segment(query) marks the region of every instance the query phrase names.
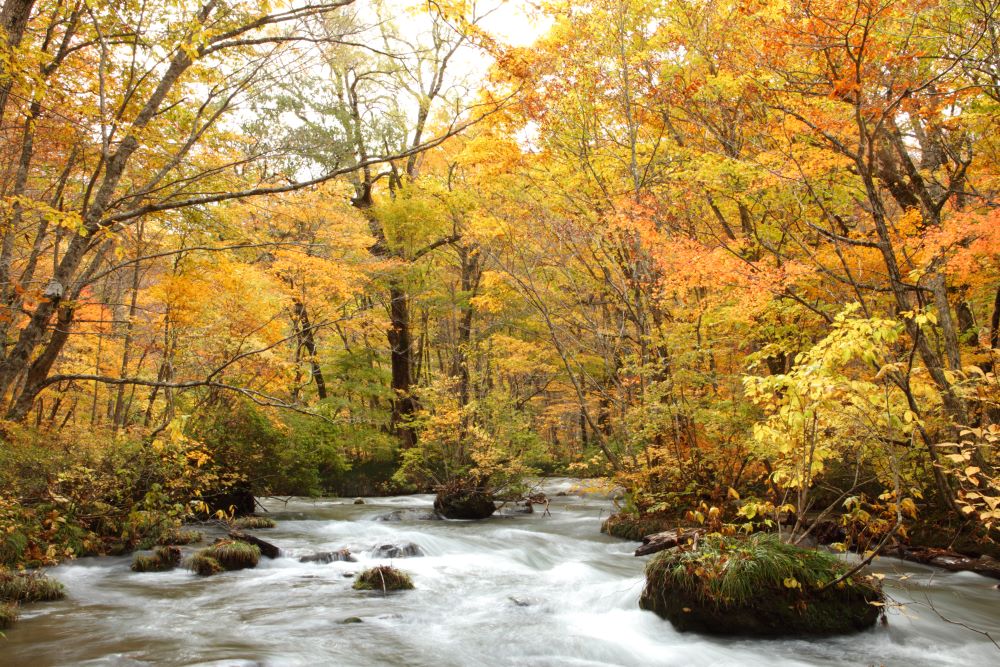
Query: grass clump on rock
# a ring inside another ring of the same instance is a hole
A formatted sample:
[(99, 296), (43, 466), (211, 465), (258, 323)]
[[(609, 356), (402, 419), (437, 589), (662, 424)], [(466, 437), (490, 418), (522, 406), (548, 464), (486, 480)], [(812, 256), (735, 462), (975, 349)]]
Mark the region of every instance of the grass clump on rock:
[(258, 529), (275, 528), (277, 524), (275, 521), (267, 517), (257, 516), (248, 516), (237, 519), (233, 523), (233, 527), (244, 530), (249, 529)]
[(172, 546), (161, 546), (156, 548), (152, 555), (136, 555), (131, 565), (131, 569), (136, 572), (159, 572), (168, 571), (180, 564), (181, 556), (180, 550), (176, 547)]
[(385, 592), (399, 590), (410, 590), (414, 588), (412, 580), (408, 574), (391, 566), (379, 566), (362, 571), (356, 578), (352, 587), (356, 590), (371, 590)]
[(847, 572), (848, 566), (831, 554), (792, 546), (769, 534), (756, 534), (746, 538), (729, 538), (710, 534), (696, 549), (667, 551), (653, 558), (646, 567), (646, 583), (639, 606), (669, 620), (679, 630), (725, 635), (781, 636), (842, 634), (859, 631), (874, 625), (882, 613), (883, 595), (880, 582), (875, 578), (856, 574), (837, 584), (829, 585)]
[(260, 548), (255, 545), (240, 541), (223, 539), (204, 550), (205, 555), (216, 560), (227, 570), (238, 570), (256, 567), (261, 556)]
[(161, 546), (174, 545), (185, 545), (195, 543), (201, 541), (203, 537), (202, 533), (196, 530), (174, 529), (162, 535), (158, 541)]
[(218, 561), (202, 552), (199, 552), (190, 557), (185, 563), (186, 567), (199, 576), (210, 576), (225, 571), (225, 569)]
[(650, 515), (644, 516), (626, 512), (620, 512), (611, 516), (602, 523), (601, 532), (617, 538), (641, 542), (645, 536), (677, 528), (677, 519), (659, 515)]
[(255, 545), (236, 540), (220, 539), (213, 545), (197, 552), (186, 562), (186, 566), (197, 574), (203, 576), (209, 576), (224, 571), (231, 571), (252, 568), (257, 565), (261, 556), (260, 548)]
[(61, 583), (46, 576), (35, 572), (0, 572), (0, 602), (21, 603), (58, 600), (65, 597), (65, 590)]

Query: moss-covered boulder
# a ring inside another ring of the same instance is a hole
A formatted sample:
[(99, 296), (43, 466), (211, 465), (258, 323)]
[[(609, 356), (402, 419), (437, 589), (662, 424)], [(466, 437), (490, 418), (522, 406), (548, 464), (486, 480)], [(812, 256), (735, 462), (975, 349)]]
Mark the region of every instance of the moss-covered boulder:
[(260, 548), (255, 545), (236, 540), (221, 539), (204, 551), (205, 555), (216, 560), (227, 570), (238, 570), (256, 567), (261, 556)]
[(829, 585), (848, 571), (848, 565), (829, 553), (804, 549), (783, 543), (775, 535), (758, 534), (743, 538), (726, 538), (716, 535), (706, 536), (696, 549), (664, 551), (650, 561), (646, 569), (646, 584), (640, 599), (640, 607), (654, 612), (668, 620), (679, 630), (721, 635), (779, 636), (832, 635), (859, 631), (874, 625), (881, 615), (884, 598), (880, 582), (873, 577), (857, 574), (837, 584)]
[(641, 542), (645, 536), (678, 528), (678, 522), (676, 518), (662, 515), (641, 515), (624, 512), (620, 512), (611, 516), (602, 523), (601, 532), (618, 538)]
[(223, 571), (229, 571), (245, 569), (256, 567), (261, 556), (261, 550), (256, 545), (237, 540), (220, 539), (208, 548), (201, 550), (188, 559), (186, 566), (197, 574), (207, 576)]
[(496, 510), (493, 494), (480, 489), (465, 489), (453, 490), (447, 489), (439, 492), (435, 499), (434, 508), (437, 513), (448, 519), (456, 519), (475, 520), (488, 518), (493, 515)]
[(136, 572), (161, 572), (171, 570), (180, 564), (181, 558), (180, 550), (174, 546), (162, 546), (155, 548), (152, 554), (145, 555), (145, 554), (136, 555), (131, 565), (131, 569)]
[(185, 566), (199, 576), (210, 576), (225, 571), (223, 567), (218, 561), (202, 552), (198, 552), (190, 557), (185, 563)]
[(402, 590), (409, 590), (414, 588), (412, 580), (408, 574), (391, 566), (379, 566), (362, 571), (356, 578), (353, 585), (354, 590), (367, 590), (384, 592)]
[(66, 596), (63, 585), (57, 581), (37, 572), (12, 572), (0, 571), (0, 602), (15, 603), (23, 603), (59, 600)]

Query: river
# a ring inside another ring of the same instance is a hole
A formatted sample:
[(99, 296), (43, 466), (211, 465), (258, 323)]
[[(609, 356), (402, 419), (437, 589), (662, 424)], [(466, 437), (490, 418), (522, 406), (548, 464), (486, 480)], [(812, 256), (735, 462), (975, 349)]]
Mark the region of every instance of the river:
[[(129, 557), (85, 558), (49, 570), (68, 589), (65, 601), (25, 606), (21, 619), (0, 642), (0, 664), (5, 667), (63, 665), (332, 665), (349, 667), (590, 666), (852, 665), (961, 666), (1000, 664), (1000, 651), (984, 636), (941, 619), (941, 615), (1000, 637), (1000, 594), (993, 580), (969, 573), (951, 573), (889, 559), (878, 562), (890, 595), (905, 607), (889, 609), (889, 624), (855, 636), (817, 640), (731, 640), (675, 632), (669, 623), (637, 608), (646, 559), (633, 558), (634, 544), (599, 534), (599, 522), (612, 507), (601, 495), (575, 495), (573, 480), (547, 480), (543, 486), (550, 497), (563, 490), (571, 495), (553, 498), (551, 514), (500, 517), (478, 522), (405, 520), (376, 522), (375, 517), (400, 508), (430, 509), (432, 496), (370, 498), (366, 505), (354, 505), (350, 499), (297, 499), (265, 502), (280, 526), (257, 534), (283, 548), (285, 558), (262, 560), (258, 568), (201, 578), (181, 569), (166, 573), (131, 573)], [(380, 544), (417, 543), (425, 556), (391, 561), (412, 575), (416, 590), (386, 595), (352, 591), (350, 575), (381, 560), (370, 558), (370, 549)], [(299, 563), (298, 556), (348, 547), (358, 558), (358, 563)], [(342, 623), (351, 616), (361, 623)]]

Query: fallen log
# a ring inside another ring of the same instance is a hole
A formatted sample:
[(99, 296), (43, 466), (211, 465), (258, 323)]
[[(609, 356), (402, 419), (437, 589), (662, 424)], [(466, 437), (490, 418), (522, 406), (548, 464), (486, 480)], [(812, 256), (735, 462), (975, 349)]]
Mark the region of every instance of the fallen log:
[(231, 539), (251, 544), (258, 546), (263, 556), (272, 559), (277, 559), (280, 555), (280, 549), (276, 546), (253, 535), (237, 530), (233, 530), (228, 534)]
[(646, 536), (642, 538), (643, 545), (636, 549), (634, 556), (638, 557), (648, 555), (676, 547), (687, 542), (698, 538), (704, 534), (705, 530), (701, 528), (696, 528), (692, 529), (678, 529), (665, 531)]
[(948, 549), (927, 547), (897, 545), (886, 550), (885, 555), (896, 556), (905, 560), (933, 566), (955, 572), (972, 572), (1000, 580), (1000, 561), (987, 556), (973, 558)]

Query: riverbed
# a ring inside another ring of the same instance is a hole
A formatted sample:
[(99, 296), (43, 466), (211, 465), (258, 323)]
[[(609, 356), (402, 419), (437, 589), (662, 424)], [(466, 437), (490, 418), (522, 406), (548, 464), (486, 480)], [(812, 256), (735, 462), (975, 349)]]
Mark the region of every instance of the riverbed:
[[(433, 498), (426, 495), (372, 498), (363, 505), (335, 498), (264, 501), (279, 527), (255, 532), (283, 549), (283, 558), (262, 561), (257, 568), (202, 578), (182, 569), (166, 573), (132, 573), (129, 557), (80, 559), (48, 571), (67, 586), (65, 601), (24, 606), (21, 620), (0, 641), (0, 665), (42, 667), (53, 665), (331, 665), (351, 667), (581, 666), (859, 665), (962, 666), (1000, 664), (1000, 651), (984, 636), (954, 623), (960, 622), (1000, 638), (1000, 594), (995, 581), (971, 573), (951, 573), (885, 558), (876, 564), (894, 601), (886, 625), (849, 637), (809, 640), (720, 639), (676, 632), (669, 623), (637, 608), (646, 559), (632, 557), (636, 544), (600, 535), (599, 525), (613, 507), (605, 495), (581, 493), (573, 480), (546, 480), (544, 489), (552, 499), (551, 517), (540, 512), (479, 521), (375, 520), (393, 510), (430, 510)], [(412, 574), (415, 590), (386, 595), (351, 590), (352, 576), (367, 566), (389, 562)], [(418, 545), (424, 556), (392, 560), (372, 558), (373, 547), (408, 542)], [(347, 547), (359, 562), (299, 563), (299, 556)]]

